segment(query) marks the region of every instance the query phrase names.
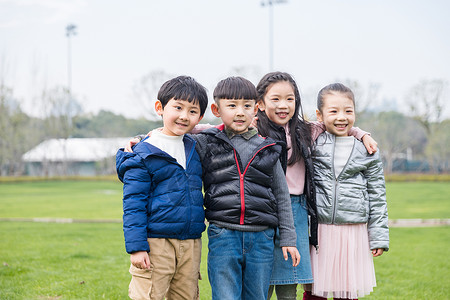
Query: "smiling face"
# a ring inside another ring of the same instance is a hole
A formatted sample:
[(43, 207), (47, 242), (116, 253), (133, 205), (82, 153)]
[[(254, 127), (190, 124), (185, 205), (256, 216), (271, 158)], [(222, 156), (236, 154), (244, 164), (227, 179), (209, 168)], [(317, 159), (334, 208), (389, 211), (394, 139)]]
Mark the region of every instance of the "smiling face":
[(249, 127), (257, 111), (257, 106), (255, 100), (241, 99), (219, 99), (218, 103), (214, 103), (211, 105), (211, 109), (214, 115), (221, 118), (224, 124), (227, 129), (232, 131), (236, 134), (241, 134), (248, 131), (248, 127)]
[(155, 105), (155, 109), (158, 115), (162, 116), (164, 125), (162, 132), (163, 133), (169, 136), (180, 136), (191, 131), (196, 124), (203, 118), (200, 114), (200, 105), (193, 102), (189, 102), (184, 100), (176, 100), (172, 98), (167, 103), (163, 109), (162, 103), (158, 100)]
[(259, 109), (265, 112), (267, 116), (270, 120), (278, 125), (282, 126), (288, 123), (293, 116), (295, 112), (295, 95), (294, 90), (291, 83), (287, 81), (279, 81), (269, 86), (263, 100), (259, 102)]
[(324, 123), (327, 131), (337, 136), (348, 136), (348, 133), (354, 124), (355, 120), (355, 113), (354, 102), (344, 94), (338, 92), (326, 94), (323, 99), (323, 104), (321, 110), (316, 110), (317, 119)]

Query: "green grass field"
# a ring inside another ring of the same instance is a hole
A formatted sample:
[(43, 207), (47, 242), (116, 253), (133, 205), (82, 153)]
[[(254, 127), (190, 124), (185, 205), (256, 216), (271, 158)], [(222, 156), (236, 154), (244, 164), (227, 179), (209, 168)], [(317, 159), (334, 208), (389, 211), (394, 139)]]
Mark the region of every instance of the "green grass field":
[(393, 219), (412, 219), (416, 218), (431, 219), (446, 219), (450, 218), (450, 182), (388, 182), (386, 185), (386, 190), (387, 196), (389, 217)]
[(97, 219), (121, 219), (122, 215), (122, 205), (121, 201), (122, 193), (122, 184), (118, 181), (49, 181), (43, 182), (7, 183), (0, 184), (0, 217), (17, 218), (41, 218), (45, 217), (52, 218)]
[[(127, 299), (127, 288), (130, 277), (128, 273), (129, 259), (124, 250), (121, 223), (105, 223), (67, 224), (20, 222), (0, 222), (0, 299)], [(450, 299), (450, 259), (450, 227), (433, 228), (391, 228), (391, 250), (375, 260), (378, 287), (367, 299)], [(36, 218), (121, 219), (121, 184), (117, 182), (89, 181), (44, 182), (0, 184), (0, 218)], [(390, 218), (450, 218), (450, 186), (447, 182), (388, 183), (387, 188)], [(210, 299), (211, 294), (206, 269), (207, 241), (204, 234), (202, 261), (201, 299)]]

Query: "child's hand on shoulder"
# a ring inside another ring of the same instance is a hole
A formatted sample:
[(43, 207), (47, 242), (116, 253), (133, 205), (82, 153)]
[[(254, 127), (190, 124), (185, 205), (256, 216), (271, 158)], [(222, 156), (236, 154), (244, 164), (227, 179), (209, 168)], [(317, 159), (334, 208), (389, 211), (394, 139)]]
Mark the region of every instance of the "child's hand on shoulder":
[(257, 124), (258, 118), (259, 117), (255, 116), (252, 121), (250, 125), (250, 127), (252, 127), (256, 129), (257, 128)]
[(298, 265), (300, 261), (300, 255), (296, 247), (288, 247), (284, 246), (286, 247), (280, 247), (282, 248), (283, 256), (285, 260), (288, 260), (288, 253), (289, 253), (292, 259), (294, 267)]
[(150, 262), (148, 253), (145, 251), (137, 251), (139, 252), (135, 252), (130, 255), (130, 260), (133, 266), (140, 269), (150, 269)]
[(140, 139), (136, 137), (135, 137), (128, 141), (128, 142), (124, 149), (125, 152), (128, 152), (132, 153), (133, 152), (132, 147), (141, 141), (140, 140)]
[(373, 249), (372, 251), (373, 257), (381, 256), (383, 254), (384, 250), (383, 248), (379, 248), (377, 249)]
[(362, 139), (362, 141), (367, 150), (367, 151), (369, 154), (373, 154), (373, 153), (377, 152), (377, 143), (369, 134), (365, 134)]
[[(132, 153), (133, 152), (132, 147), (138, 143), (143, 139), (146, 137), (142, 135), (139, 135), (132, 138), (132, 139), (128, 141), (127, 145), (124, 147), (124, 151)], [(152, 131), (151, 131), (147, 133), (147, 136), (150, 137)], [(156, 130), (160, 130), (163, 128), (159, 128)]]

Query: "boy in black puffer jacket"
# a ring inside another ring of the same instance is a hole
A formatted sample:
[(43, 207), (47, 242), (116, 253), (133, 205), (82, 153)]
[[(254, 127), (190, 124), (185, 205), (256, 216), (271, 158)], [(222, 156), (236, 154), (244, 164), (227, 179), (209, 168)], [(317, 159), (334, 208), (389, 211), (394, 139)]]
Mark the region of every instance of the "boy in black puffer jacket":
[(214, 115), (221, 118), (224, 124), (218, 128), (212, 128), (193, 136), (197, 141), (197, 149), (202, 163), (205, 198), (204, 202), (206, 217), (210, 224), (208, 230), (208, 274), (212, 290), (212, 299), (267, 299), (270, 276), (272, 270), (275, 228), (279, 227), (281, 238), (281, 245), (286, 260), (291, 255), (294, 266), (299, 263), (300, 257), (296, 247), (296, 238), (288, 189), (283, 169), (279, 160), (283, 145), (269, 138), (263, 138), (258, 135), (256, 129), (249, 127), (257, 111), (256, 101), (257, 95), (255, 86), (249, 81), (241, 77), (230, 77), (219, 82), (214, 91), (214, 101), (211, 108)]

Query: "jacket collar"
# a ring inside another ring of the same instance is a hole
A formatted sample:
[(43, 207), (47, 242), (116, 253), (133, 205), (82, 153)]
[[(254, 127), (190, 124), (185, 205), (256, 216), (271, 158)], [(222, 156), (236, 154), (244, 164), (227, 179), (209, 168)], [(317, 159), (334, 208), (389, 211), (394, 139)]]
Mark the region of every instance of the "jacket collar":
[[(133, 151), (144, 159), (148, 157), (153, 155), (163, 157), (169, 160), (177, 161), (176, 159), (169, 155), (164, 151), (157, 147), (144, 141), (149, 138), (147, 137), (139, 143), (134, 147)], [(183, 142), (185, 147), (185, 153), (187, 153), (186, 160), (186, 167), (192, 155), (195, 150), (195, 146), (196, 142), (193, 138), (186, 134), (185, 134), (183, 138)]]
[(224, 131), (229, 139), (231, 140), (234, 136), (240, 135), (241, 136), (245, 139), (248, 140), (258, 133), (256, 129), (252, 127), (250, 127), (247, 131), (241, 134), (237, 134), (232, 131), (228, 129), (225, 129)]
[(230, 130), (227, 130), (223, 124), (220, 125), (215, 127), (213, 127), (202, 132), (204, 134), (210, 134), (215, 135), (215, 136), (224, 140), (231, 140), (234, 136), (239, 135), (241, 135), (244, 139), (248, 140), (253, 137), (253, 136), (258, 134), (256, 128), (251, 127), (250, 126), (248, 131), (242, 134), (236, 134)]

